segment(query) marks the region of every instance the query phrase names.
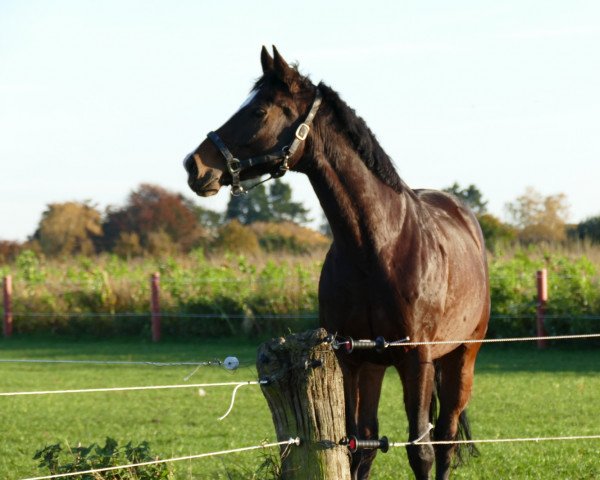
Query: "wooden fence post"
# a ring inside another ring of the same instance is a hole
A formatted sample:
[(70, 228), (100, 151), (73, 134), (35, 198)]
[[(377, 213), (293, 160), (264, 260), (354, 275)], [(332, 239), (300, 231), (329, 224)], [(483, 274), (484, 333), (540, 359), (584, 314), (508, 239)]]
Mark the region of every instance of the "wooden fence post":
[(4, 311), (3, 328), (3, 334), (6, 339), (12, 336), (13, 326), (12, 301), (12, 279), (11, 275), (6, 275), (3, 280), (3, 307)]
[(160, 303), (160, 274), (156, 272), (151, 275), (151, 321), (152, 341), (156, 342), (160, 341), (161, 335), (161, 326)]
[(282, 480), (350, 480), (350, 455), (347, 447), (337, 445), (346, 436), (344, 392), (341, 368), (329, 343), (324, 343), (327, 333), (323, 328), (265, 342), (258, 348), (257, 369), (260, 379), (270, 382), (261, 387), (271, 411), (278, 441), (285, 441), (291, 438), (300, 437), (300, 446), (286, 446), (281, 448)]
[[(544, 323), (545, 306), (548, 300), (547, 271), (546, 269), (536, 271), (537, 298), (536, 321), (536, 329), (538, 338), (547, 336)], [(539, 349), (543, 349), (547, 347), (547, 341), (541, 339), (536, 342)]]

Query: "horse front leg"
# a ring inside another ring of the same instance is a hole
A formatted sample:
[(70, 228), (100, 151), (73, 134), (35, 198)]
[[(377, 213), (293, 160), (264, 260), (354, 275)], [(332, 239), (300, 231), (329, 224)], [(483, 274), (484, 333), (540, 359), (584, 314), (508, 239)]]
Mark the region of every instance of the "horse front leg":
[[(347, 364), (341, 361), (341, 366), (343, 374), (346, 412), (346, 428), (348, 436), (355, 436), (360, 439), (371, 439), (378, 438), (378, 425), (377, 412), (383, 379), (386, 367), (367, 363), (359, 365)], [(376, 454), (376, 450), (360, 450), (352, 455), (351, 472), (351, 480), (365, 480), (369, 478), (372, 463)]]
[[(405, 407), (409, 426), (409, 443), (419, 439), (425, 442), (430, 440), (429, 430), (430, 410), (433, 389), (434, 375), (434, 367), (427, 347), (419, 347), (408, 352), (404, 361), (397, 366), (403, 385)], [(406, 448), (410, 465), (417, 480), (428, 480), (434, 460), (434, 448), (430, 445), (408, 445)]]
[[(346, 436), (358, 436), (358, 394), (359, 366), (350, 364), (340, 360), (340, 366), (342, 371), (344, 388), (345, 404)], [(352, 455), (352, 465), (351, 463), (352, 480), (357, 480), (357, 472), (360, 459), (358, 455)]]
[[(385, 366), (366, 363), (360, 368), (358, 387), (358, 438), (363, 439), (379, 439), (378, 418), (377, 414), (384, 375), (386, 370)], [(356, 476), (357, 480), (365, 480), (369, 478), (371, 467), (378, 450), (361, 450), (354, 455), (358, 457)], [(354, 462), (353, 458), (353, 467), (355, 467)]]

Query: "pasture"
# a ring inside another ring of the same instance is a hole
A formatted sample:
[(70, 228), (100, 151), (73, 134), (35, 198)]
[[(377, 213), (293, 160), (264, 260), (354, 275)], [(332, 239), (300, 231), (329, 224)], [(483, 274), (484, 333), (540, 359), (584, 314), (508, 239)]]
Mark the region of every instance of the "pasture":
[[(37, 469), (33, 456), (35, 451), (49, 444), (60, 442), (70, 445), (100, 443), (109, 435), (121, 443), (149, 441), (154, 454), (167, 458), (253, 445), (276, 440), (268, 408), (257, 386), (247, 385), (238, 391), (233, 412), (221, 422), (216, 419), (227, 411), (232, 391), (230, 387), (207, 388), (204, 395), (199, 395), (198, 389), (94, 393), (15, 397), (0, 397), (0, 478), (19, 479), (48, 473)], [(600, 434), (597, 418), (600, 405), (600, 349), (564, 342), (546, 351), (538, 351), (533, 344), (502, 346), (484, 345), (478, 360), (473, 397), (469, 409), (475, 439), (585, 435)], [(0, 341), (0, 359), (19, 358), (179, 362), (184, 361), (199, 362), (234, 355), (241, 360), (241, 368), (232, 372), (216, 367), (202, 367), (189, 379), (188, 383), (204, 383), (255, 380), (254, 357), (259, 341), (234, 339), (154, 344), (120, 340), (104, 341), (47, 340), (14, 338)], [(454, 479), (540, 479), (544, 478), (591, 479), (600, 477), (600, 440), (490, 444), (478, 446), (482, 454), (454, 472)], [(147, 385), (181, 384), (194, 368), (188, 366), (166, 367), (147, 366), (0, 363), (0, 392)], [(269, 478), (265, 472), (258, 471), (266, 453), (253, 451), (171, 464), (177, 479), (232, 479)], [(385, 379), (380, 412), (381, 432), (393, 441), (405, 441), (407, 428), (402, 402), (402, 391), (396, 373), (390, 369)], [(386, 454), (379, 454), (374, 464), (373, 479), (412, 478), (404, 449), (393, 448)]]

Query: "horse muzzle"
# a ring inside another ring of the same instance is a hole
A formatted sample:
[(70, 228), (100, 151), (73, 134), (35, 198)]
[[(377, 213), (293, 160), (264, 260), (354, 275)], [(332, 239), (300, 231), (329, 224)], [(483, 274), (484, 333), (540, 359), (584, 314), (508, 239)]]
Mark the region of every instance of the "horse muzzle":
[(218, 192), (221, 186), (219, 178), (212, 170), (208, 170), (205, 174), (199, 177), (198, 168), (197, 164), (194, 158), (194, 153), (190, 153), (184, 160), (184, 167), (188, 174), (188, 178), (187, 182), (190, 189), (200, 196), (206, 197), (214, 195)]

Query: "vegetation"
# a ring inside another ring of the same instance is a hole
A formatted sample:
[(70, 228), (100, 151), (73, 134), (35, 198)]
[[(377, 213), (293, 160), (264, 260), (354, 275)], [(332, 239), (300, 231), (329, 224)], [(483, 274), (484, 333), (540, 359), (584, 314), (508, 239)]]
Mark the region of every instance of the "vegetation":
[[(93, 259), (81, 256), (66, 261), (46, 258), (31, 251), (22, 252), (13, 263), (0, 267), (0, 275), (12, 274), (13, 278), (14, 329), (17, 334), (49, 333), (85, 336), (147, 335), (150, 304), (149, 276), (154, 272), (160, 273), (164, 334), (174, 337), (280, 333), (315, 326), (318, 308), (317, 288), (324, 252), (320, 236), (311, 230), (314, 237), (300, 232), (294, 237), (283, 237), (273, 224), (254, 224), (248, 228), (232, 221), (219, 236), (223, 248), (207, 257), (202, 249), (161, 259), (143, 257), (127, 261), (115, 255), (104, 255)], [(548, 269), (549, 293), (547, 329), (551, 333), (562, 334), (595, 331), (597, 322), (591, 319), (600, 315), (600, 248), (591, 246), (571, 250), (531, 245), (527, 247), (498, 248), (489, 258), (493, 319), (489, 334), (493, 336), (529, 335), (533, 333), (537, 298), (535, 271), (542, 268)], [(248, 251), (237, 244), (246, 234), (252, 235), (254, 249), (277, 250), (287, 241), (287, 249), (318, 253), (274, 257), (263, 254), (230, 254), (227, 250)], [(305, 239), (296, 246), (299, 237)]]
[[(309, 221), (308, 211), (301, 203), (292, 201), (292, 192), (291, 187), (280, 179), (274, 179), (266, 190), (265, 184), (260, 184), (252, 188), (251, 192), (245, 195), (233, 196), (229, 201), (225, 215), (225, 220), (237, 220), (241, 223), (247, 225), (256, 222), (286, 222), (305, 223)], [(250, 188), (255, 181), (244, 182), (245, 188)]]
[[(253, 187), (247, 195), (231, 197), (226, 210), (223, 214), (195, 205), (193, 201), (178, 193), (170, 192), (156, 185), (143, 184), (131, 192), (124, 206), (110, 206), (103, 214), (88, 201), (49, 204), (36, 231), (24, 245), (0, 239), (0, 262), (12, 261), (22, 250), (32, 250), (48, 257), (63, 257), (75, 255), (93, 256), (99, 253), (112, 253), (127, 259), (144, 256), (171, 256), (202, 248), (206, 250), (233, 251), (255, 255), (259, 252), (284, 252), (296, 254), (314, 250), (314, 241), (306, 243), (306, 230), (299, 226), (309, 221), (307, 209), (299, 202), (293, 202), (291, 187), (280, 179), (275, 179), (268, 184), (248, 185)], [(444, 190), (464, 202), (476, 215), (481, 225), (488, 249), (493, 252), (500, 247), (517, 243), (526, 245), (534, 243), (565, 244), (567, 240), (600, 243), (600, 217), (592, 217), (576, 225), (567, 225), (568, 207), (566, 196), (560, 193), (546, 197), (530, 187), (513, 202), (506, 204), (512, 223), (505, 223), (487, 211), (487, 201), (480, 190), (473, 184), (463, 188), (456, 182)], [(320, 246), (332, 235), (327, 220), (323, 219), (320, 230), (323, 234), (317, 242)], [(263, 225), (248, 232), (239, 226)]]
[(127, 259), (143, 256), (162, 256), (186, 253), (199, 248), (227, 250), (232, 239), (232, 231), (244, 237), (235, 241), (235, 246), (245, 253), (258, 253), (260, 249), (253, 232), (241, 229), (234, 225), (228, 228), (230, 222), (235, 221), (243, 225), (250, 225), (256, 222), (279, 224), (278, 228), (271, 230), (265, 242), (269, 251), (285, 251), (289, 248), (292, 253), (313, 248), (301, 244), (303, 239), (298, 238), (299, 224), (309, 222), (308, 211), (301, 203), (293, 201), (291, 187), (277, 178), (267, 188), (262, 184), (253, 189), (250, 194), (231, 198), (226, 212), (222, 214), (196, 206), (192, 201), (178, 193), (171, 192), (157, 185), (143, 184), (129, 194), (124, 206), (109, 206), (105, 212), (101, 212), (88, 201), (49, 204), (34, 234), (23, 244), (0, 239), (0, 262), (12, 261), (22, 250), (31, 250), (42, 254), (46, 257), (63, 258), (75, 255), (94, 256), (99, 253), (112, 253)]
[(600, 244), (600, 216), (595, 216), (587, 219), (576, 226), (569, 229), (568, 233), (571, 238), (577, 239), (581, 241), (588, 241), (593, 244)]
[(56, 203), (48, 205), (47, 209), (43, 214), (38, 228), (33, 236), (44, 254), (50, 256), (63, 256), (77, 254), (89, 255), (95, 253), (94, 240), (100, 237), (102, 233), (101, 216), (97, 209), (87, 203), (67, 202), (60, 204)]
[(579, 252), (562, 252), (556, 249), (532, 246), (512, 250), (509, 254), (500, 252), (489, 259), (492, 303), (492, 314), (495, 320), (491, 322), (488, 337), (530, 335), (534, 332), (532, 319), (537, 305), (537, 292), (534, 277), (537, 270), (546, 268), (548, 273), (549, 300), (545, 309), (547, 317), (546, 328), (549, 334), (567, 334), (598, 332), (598, 321), (594, 320), (600, 313), (600, 250), (591, 249), (588, 256)]
[[(0, 241), (0, 275), (13, 275), (15, 324), (15, 333), (46, 333), (105, 336), (148, 334), (149, 277), (154, 271), (161, 274), (161, 307), (165, 334), (177, 337), (278, 333), (314, 325), (317, 312), (317, 285), (322, 262), (331, 239), (294, 222), (305, 220), (306, 210), (291, 200), (291, 187), (277, 179), (267, 186), (259, 185), (248, 196), (232, 197), (223, 219), (218, 213), (197, 207), (183, 196), (146, 183), (131, 193), (124, 207), (110, 207), (103, 216), (89, 203), (50, 204), (32, 240), (23, 246)], [(572, 318), (600, 314), (600, 248), (594, 245), (597, 219), (590, 219), (571, 229), (571, 241), (565, 240), (566, 199), (561, 194), (545, 197), (530, 188), (509, 207), (516, 225), (505, 224), (485, 211), (487, 203), (475, 184), (464, 188), (456, 183), (447, 189), (477, 213), (489, 250), (493, 321), (490, 336), (531, 334), (536, 303), (535, 270), (546, 267), (549, 271), (550, 293), (548, 329), (552, 334), (593, 331), (593, 321)]]
[(473, 211), (478, 216), (487, 213), (487, 204), (488, 202), (483, 199), (483, 194), (476, 186), (472, 184), (465, 188), (460, 188), (462, 187), (456, 182), (449, 187), (443, 190), (453, 195), (459, 199)]
[[(107, 436), (135, 445), (145, 440), (151, 443), (153, 455), (169, 458), (255, 445), (276, 440), (269, 409), (258, 387), (247, 386), (238, 391), (234, 410), (222, 422), (216, 421), (226, 410), (231, 398), (231, 387), (205, 388), (200, 396), (195, 388), (173, 390), (18, 397), (1, 399), (0, 422), (3, 428), (0, 450), (0, 470), (3, 478), (24, 478), (46, 474), (32, 458), (39, 449), (57, 443), (75, 445), (103, 444)], [(473, 397), (468, 410), (475, 439), (537, 437), (597, 434), (596, 418), (600, 399), (600, 350), (592, 348), (574, 348), (570, 342), (540, 352), (531, 343), (517, 347), (484, 346), (478, 358)], [(201, 361), (235, 355), (241, 360), (241, 368), (233, 372), (213, 367), (201, 368), (188, 382), (193, 383), (244, 381), (257, 378), (254, 363), (259, 340), (197, 340), (190, 342), (151, 344), (119, 340), (66, 342), (16, 338), (10, 341), (0, 340), (1, 358), (90, 359), (104, 360)], [(543, 479), (548, 478), (594, 479), (600, 477), (600, 442), (588, 441), (483, 444), (479, 446), (481, 454), (453, 473), (456, 479), (507, 478)], [(194, 369), (186, 366), (170, 367), (102, 365), (2, 364), (0, 370), (4, 391), (14, 391), (121, 386), (178, 384)], [(183, 480), (199, 479), (232, 480), (273, 478), (260, 470), (265, 453), (248, 452), (170, 464), (174, 477)], [(384, 382), (380, 411), (380, 432), (392, 441), (407, 440), (407, 424), (403, 411), (401, 386), (396, 372), (390, 370)], [(410, 478), (410, 472), (404, 448), (391, 448), (387, 454), (378, 454), (372, 476), (377, 479)], [(268, 449), (275, 456), (278, 449)]]
[(561, 193), (545, 197), (533, 188), (529, 186), (523, 195), (519, 196), (515, 201), (506, 205), (515, 226), (519, 229), (519, 239), (526, 243), (539, 242), (558, 242), (566, 240), (566, 225), (569, 211), (566, 196)]
[[(90, 446), (81, 446), (64, 448), (61, 443), (49, 445), (35, 453), (33, 459), (39, 461), (38, 467), (47, 469), (50, 475), (59, 475), (97, 469), (105, 469), (130, 464), (135, 464), (157, 460), (157, 458), (151, 455), (149, 444), (145, 441), (136, 446), (130, 442), (120, 448), (118, 442), (108, 436), (103, 447), (93, 442)], [(170, 480), (174, 478), (170, 471), (170, 464), (155, 464), (115, 470), (89, 475), (89, 478), (100, 478), (104, 480)]]

